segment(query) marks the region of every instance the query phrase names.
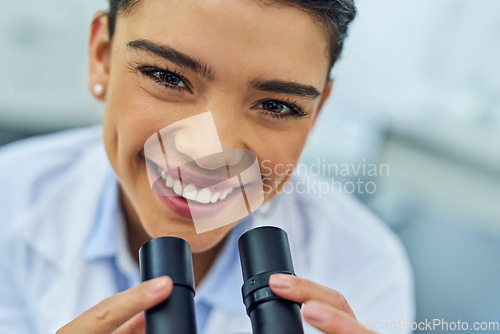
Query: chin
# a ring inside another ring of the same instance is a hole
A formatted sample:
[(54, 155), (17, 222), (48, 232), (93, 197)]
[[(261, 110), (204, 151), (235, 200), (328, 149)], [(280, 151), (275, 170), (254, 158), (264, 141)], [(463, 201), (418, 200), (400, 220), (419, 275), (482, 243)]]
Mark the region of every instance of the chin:
[[(151, 227), (149, 234), (151, 238), (157, 238), (165, 236), (169, 236), (181, 238), (190, 244), (192, 253), (202, 253), (211, 249), (220, 243), (231, 231), (235, 224), (231, 224), (205, 233), (197, 234), (195, 229), (193, 223), (188, 223), (184, 222), (170, 222), (168, 230), (162, 230)], [(190, 226), (187, 229), (186, 226)]]
[(227, 228), (222, 232), (212, 231), (201, 234), (197, 234), (184, 238), (190, 245), (193, 254), (206, 252), (213, 248), (221, 242), (229, 233), (231, 229)]

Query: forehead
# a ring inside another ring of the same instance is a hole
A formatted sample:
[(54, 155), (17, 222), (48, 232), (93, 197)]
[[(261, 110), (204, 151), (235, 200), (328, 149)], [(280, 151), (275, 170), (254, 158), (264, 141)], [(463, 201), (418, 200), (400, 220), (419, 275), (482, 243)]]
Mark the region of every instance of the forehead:
[(148, 39), (158, 43), (168, 45), (203, 60), (217, 69), (227, 68), (233, 65), (254, 71), (257, 67), (260, 73), (279, 74), (285, 79), (293, 79), (299, 77), (312, 82), (315, 77), (324, 79), (328, 70), (328, 34), (326, 28), (303, 10), (294, 7), (276, 3), (257, 0), (141, 0), (128, 15), (119, 18), (117, 22), (117, 35), (121, 35), (122, 43), (137, 39)]

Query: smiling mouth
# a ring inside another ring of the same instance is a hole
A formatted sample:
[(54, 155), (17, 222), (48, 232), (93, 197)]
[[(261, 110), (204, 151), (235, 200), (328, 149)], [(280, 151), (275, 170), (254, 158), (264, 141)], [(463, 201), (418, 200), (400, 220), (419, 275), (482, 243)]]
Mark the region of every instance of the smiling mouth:
[(227, 198), (227, 196), (233, 192), (234, 188), (228, 188), (223, 190), (219, 190), (207, 187), (202, 187), (189, 183), (183, 183), (181, 179), (173, 177), (162, 169), (157, 165), (154, 165), (154, 167), (166, 187), (171, 190), (177, 195), (187, 200), (203, 204), (212, 204), (223, 201)]

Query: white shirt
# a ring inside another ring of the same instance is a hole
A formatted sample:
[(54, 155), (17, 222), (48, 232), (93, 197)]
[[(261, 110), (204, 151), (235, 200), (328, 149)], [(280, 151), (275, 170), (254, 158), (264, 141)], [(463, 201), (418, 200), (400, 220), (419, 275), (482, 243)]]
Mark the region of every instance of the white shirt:
[[(123, 219), (118, 203), (117, 181), (105, 154), (100, 126), (25, 140), (0, 150), (0, 333), (52, 333), (101, 300), (139, 283), (138, 269), (127, 247)], [(338, 194), (318, 196), (293, 192), (280, 194), (234, 228), (209, 272), (197, 288), (195, 300), (198, 334), (252, 333), (251, 325), (241, 298), (242, 277), (237, 247), (238, 237), (249, 228), (268, 225), (282, 227), (288, 234), (296, 274), (339, 291), (344, 295), (362, 324), (414, 320), (413, 280), (407, 258), (400, 244), (391, 231), (353, 198)], [(320, 333), (305, 323), (306, 333)]]

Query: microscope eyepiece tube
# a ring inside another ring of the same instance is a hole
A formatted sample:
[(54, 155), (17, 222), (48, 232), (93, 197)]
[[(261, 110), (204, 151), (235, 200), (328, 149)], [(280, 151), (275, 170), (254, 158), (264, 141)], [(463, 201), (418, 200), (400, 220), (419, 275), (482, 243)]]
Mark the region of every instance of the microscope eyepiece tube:
[(252, 324), (254, 334), (304, 334), (299, 304), (281, 298), (274, 294), (269, 286), (269, 276), (275, 273), (289, 274), (294, 275), (294, 270), (287, 235), (285, 231), (277, 227), (265, 226), (249, 230), (241, 236), (238, 243), (244, 282), (242, 289), (243, 300)]
[(174, 286), (171, 295), (163, 302), (145, 312), (145, 325), (147, 334), (164, 334), (175, 333), (196, 334), (196, 325), (194, 301), (195, 287), (191, 248), (187, 242), (182, 239), (174, 237), (161, 237), (149, 241), (140, 247), (139, 253), (141, 280), (145, 281), (150, 279), (167, 275), (172, 278)]

